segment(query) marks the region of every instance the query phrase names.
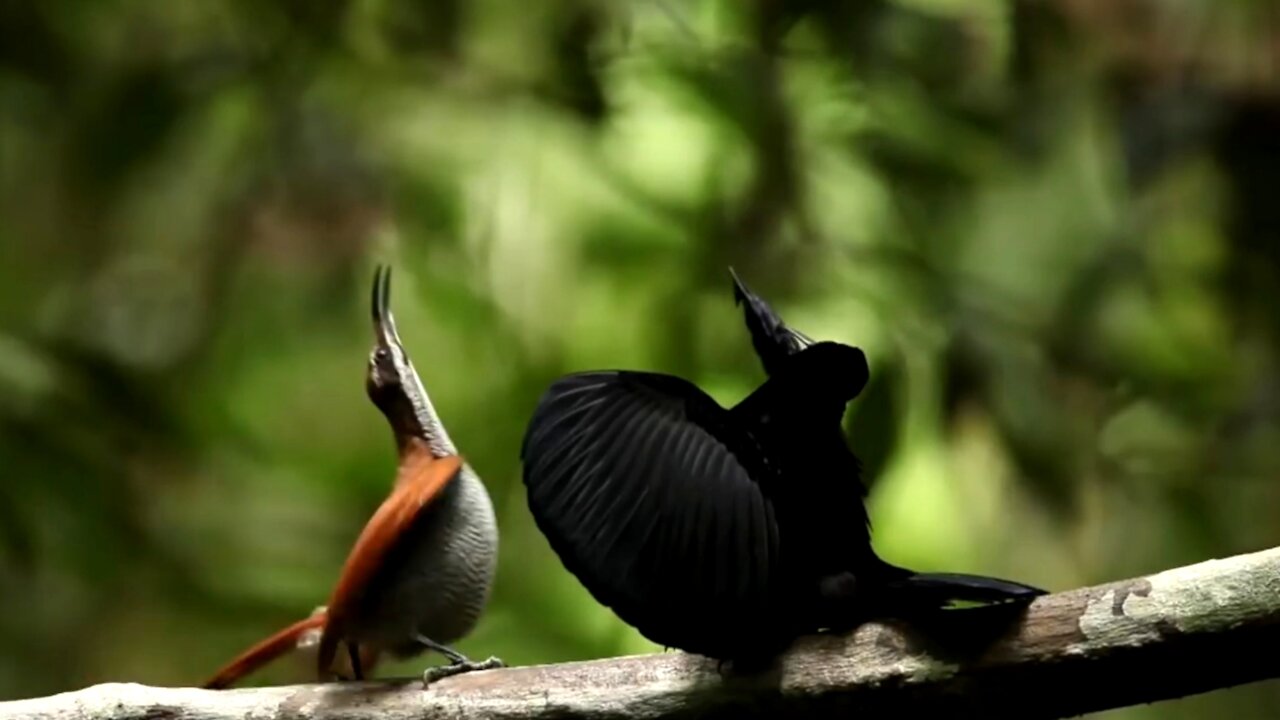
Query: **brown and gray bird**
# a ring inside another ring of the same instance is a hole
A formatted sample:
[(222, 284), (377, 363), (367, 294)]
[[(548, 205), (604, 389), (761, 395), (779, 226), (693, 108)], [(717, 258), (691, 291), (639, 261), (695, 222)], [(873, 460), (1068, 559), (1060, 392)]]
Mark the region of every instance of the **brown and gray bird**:
[(390, 269), (379, 268), (375, 275), (372, 303), (375, 343), (368, 362), (365, 390), (390, 423), (400, 459), (393, 490), (367, 523), (348, 556), (327, 606), (256, 644), (222, 668), (204, 687), (223, 688), (282, 654), (303, 645), (318, 632), (317, 671), (322, 681), (337, 675), (362, 679), (383, 652), (402, 660), (432, 649), (448, 658), (451, 664), (425, 670), (424, 683), (463, 672), (503, 666), (496, 656), (476, 663), (448, 646), (472, 632), (489, 600), (496, 569), (499, 536), (492, 502), (482, 481), (459, 455), (438, 416), (400, 340), (389, 306)]

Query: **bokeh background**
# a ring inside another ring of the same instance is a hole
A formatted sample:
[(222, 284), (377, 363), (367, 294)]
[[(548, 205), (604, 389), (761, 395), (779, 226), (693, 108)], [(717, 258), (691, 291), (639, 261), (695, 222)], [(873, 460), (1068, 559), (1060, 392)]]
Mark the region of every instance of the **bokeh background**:
[[(893, 0), (774, 2), (766, 0), (201, 2), (22, 0), (0, 4), (0, 698), (30, 697), (107, 681), (194, 685), (245, 646), (324, 602), (350, 543), (391, 482), (395, 453), (384, 423), (363, 393), (373, 264), (395, 266), (393, 304), (406, 344), (456, 442), (487, 483), (501, 516), (501, 565), (489, 613), (460, 650), (525, 665), (656, 650), (601, 607), (563, 569), (529, 519), (519, 479), (519, 438), (538, 394), (561, 372), (619, 366), (681, 373), (731, 404), (763, 378), (731, 297), (730, 264), (801, 331), (865, 348), (873, 380), (847, 416), (850, 443), (866, 462), (876, 546), (890, 560), (918, 568), (991, 573), (1059, 590), (1280, 545), (1280, 43), (1280, 11), (1272, 0)], [(1098, 715), (1109, 719), (1276, 718), (1280, 688), (1273, 682)], [(309, 668), (282, 661), (248, 683), (306, 681)], [(433, 657), (379, 670), (412, 674)]]

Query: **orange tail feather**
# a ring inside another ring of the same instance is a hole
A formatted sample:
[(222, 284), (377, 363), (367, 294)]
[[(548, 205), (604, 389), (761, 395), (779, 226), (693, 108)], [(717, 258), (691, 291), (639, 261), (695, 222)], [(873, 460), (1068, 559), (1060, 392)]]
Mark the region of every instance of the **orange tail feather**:
[(220, 689), (225, 688), (285, 653), (296, 648), (299, 638), (309, 630), (322, 628), (327, 619), (327, 612), (319, 612), (309, 617), (294, 623), (252, 646), (227, 664), (213, 677), (202, 686), (207, 689)]

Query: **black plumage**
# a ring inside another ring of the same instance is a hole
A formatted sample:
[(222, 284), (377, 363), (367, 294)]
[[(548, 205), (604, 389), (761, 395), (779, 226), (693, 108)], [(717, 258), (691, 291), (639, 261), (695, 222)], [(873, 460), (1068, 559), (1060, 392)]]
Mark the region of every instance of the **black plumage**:
[(870, 377), (862, 350), (835, 342), (815, 342), (791, 329), (734, 275), (735, 294), (768, 379), (747, 397), (727, 410), (688, 380), (660, 373), (610, 370), (575, 373), (557, 379), (541, 397), (526, 431), (522, 451), (528, 503), (535, 521), (567, 569), (601, 602), (655, 643), (723, 660), (759, 659), (779, 653), (798, 635), (851, 624), (869, 614), (946, 606), (951, 600), (1024, 601), (1044, 592), (1016, 583), (970, 575), (918, 574), (882, 561), (872, 549), (858, 461), (845, 442), (840, 425), (847, 403), (857, 397)]
[(729, 272), (734, 284), (735, 303), (743, 307), (745, 323), (751, 336), (753, 347), (767, 375), (772, 375), (783, 359), (813, 344), (813, 339), (786, 325), (767, 303), (753, 292), (744, 284), (731, 267)]

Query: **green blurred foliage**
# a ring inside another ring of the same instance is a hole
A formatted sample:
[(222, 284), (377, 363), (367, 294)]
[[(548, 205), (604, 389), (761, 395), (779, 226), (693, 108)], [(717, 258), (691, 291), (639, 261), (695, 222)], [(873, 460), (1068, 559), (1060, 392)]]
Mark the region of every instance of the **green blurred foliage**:
[[(462, 651), (524, 665), (656, 650), (597, 604), (561, 567), (527, 516), (517, 455), (524, 422), (544, 386), (561, 372), (618, 365), (684, 374), (729, 404), (762, 379), (729, 289), (729, 264), (804, 333), (863, 346), (872, 361), (872, 382), (848, 415), (850, 443), (866, 459), (877, 548), (895, 563), (1009, 576), (1058, 590), (1280, 544), (1280, 314), (1280, 209), (1271, 199), (1280, 177), (1280, 26), (1269, 2), (887, 0), (778, 2), (723, 0), (492, 2), (18, 2), (0, 6), (0, 698), (28, 697), (110, 680), (193, 685), (246, 645), (323, 603), (351, 540), (388, 488), (394, 467), (392, 439), (362, 390), (373, 263), (395, 265), (394, 309), (414, 360), (460, 448), (488, 484), (501, 516), (501, 564), (491, 608)], [(1102, 715), (1110, 718), (1273, 717), (1280, 695), (1274, 682)], [(282, 661), (251, 682), (305, 681), (308, 668)], [(414, 672), (420, 660), (380, 672)]]

